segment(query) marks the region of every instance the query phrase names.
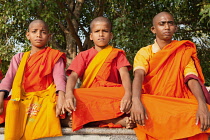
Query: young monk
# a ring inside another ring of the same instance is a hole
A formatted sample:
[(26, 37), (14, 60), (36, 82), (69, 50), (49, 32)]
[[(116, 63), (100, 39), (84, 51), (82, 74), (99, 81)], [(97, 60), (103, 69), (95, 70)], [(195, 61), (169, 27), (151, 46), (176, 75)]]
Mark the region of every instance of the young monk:
[[(44, 21), (40, 20), (35, 20), (30, 23), (26, 35), (27, 39), (31, 42), (31, 50), (27, 52), (17, 54), (13, 57), (6, 75), (2, 82), (0, 86), (1, 92), (0, 93), (0, 102), (2, 105), (3, 96), (7, 93), (12, 89), (12, 93), (10, 101), (8, 103), (6, 112), (5, 135), (5, 140), (9, 140), (13, 139), (18, 140), (28, 140), (49, 137), (62, 136), (62, 134), (59, 120), (58, 115), (62, 113), (62, 107), (64, 100), (65, 86), (66, 82), (65, 75), (65, 70), (64, 72), (66, 58), (64, 53), (46, 46), (50, 36), (48, 26)], [(56, 93), (58, 94), (57, 104), (56, 102)]]
[[(113, 38), (111, 22), (107, 18), (103, 17), (97, 17), (91, 22), (90, 27), (90, 38), (94, 43), (94, 47), (88, 50), (82, 52), (78, 54), (69, 67), (67, 71), (68, 77), (66, 89), (66, 109), (68, 112), (72, 112), (72, 121), (73, 119), (72, 130), (75, 131), (81, 129), (83, 125), (87, 124), (91, 122), (95, 122), (96, 126), (100, 125), (100, 127), (131, 127), (128, 119), (126, 123), (127, 116), (126, 118), (124, 114), (130, 110), (131, 104), (131, 84), (130, 77), (128, 72), (131, 68), (124, 51), (119, 49), (114, 48), (109, 45), (109, 41)], [(83, 81), (80, 89), (74, 89), (76, 83), (79, 77)]]
[(156, 38), (154, 44), (141, 48), (137, 53), (134, 60), (134, 68), (133, 93), (132, 100), (133, 102), (131, 112), (131, 118), (139, 125), (134, 129), (139, 140), (173, 140), (177, 139), (188, 140), (207, 140), (208, 138), (210, 122), (209, 104), (210, 98), (203, 85), (204, 79), (197, 55), (196, 50), (196, 46), (191, 42), (186, 40), (180, 41), (172, 40), (172, 36), (176, 32), (177, 28), (175, 24), (173, 16), (167, 12), (162, 12), (153, 17), (153, 25), (150, 30), (155, 34)]

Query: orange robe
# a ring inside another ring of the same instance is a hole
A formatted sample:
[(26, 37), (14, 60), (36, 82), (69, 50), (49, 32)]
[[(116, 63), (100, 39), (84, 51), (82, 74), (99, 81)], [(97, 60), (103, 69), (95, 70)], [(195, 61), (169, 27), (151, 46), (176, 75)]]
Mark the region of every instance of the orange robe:
[(10, 100), (9, 100), (6, 112), (5, 131), (5, 139), (8, 140), (18, 139), (19, 140), (27, 140), (48, 137), (62, 136), (61, 128), (59, 118), (55, 116), (56, 97), (55, 90), (55, 86), (53, 82), (52, 73), (53, 68), (58, 59), (62, 57), (65, 62), (65, 54), (53, 49), (48, 47), (30, 56), (30, 52), (25, 52), (22, 58), (12, 85), (12, 95)]
[[(87, 88), (83, 83), (82, 86), (83, 88), (76, 89), (74, 90), (74, 94), (77, 100), (76, 109), (76, 111), (73, 111), (72, 120), (73, 118), (72, 131), (76, 131), (80, 129), (86, 124), (90, 122), (100, 121), (103, 120), (107, 120), (119, 117), (123, 114), (120, 110), (120, 102), (122, 98), (124, 95), (124, 89), (121, 84), (111, 82), (107, 81), (108, 78), (111, 72), (111, 67), (112, 61), (119, 55), (117, 54), (121, 52), (125, 53), (122, 50), (113, 48), (103, 63), (102, 61), (102, 65), (99, 70), (95, 76), (95, 78), (90, 77), (93, 81), (87, 84)], [(97, 65), (90, 70), (90, 72), (97, 70)], [(94, 61), (93, 59), (91, 62)], [(84, 78), (83, 81), (85, 81)], [(106, 54), (101, 54), (104, 55)]]
[[(183, 72), (186, 66), (192, 57), (198, 73), (198, 78), (204, 83), (204, 79), (197, 55), (195, 46), (192, 42), (188, 41), (173, 41), (173, 42), (164, 47), (162, 50), (156, 53), (149, 63), (149, 69), (143, 83), (141, 100), (145, 107), (148, 114), (148, 120), (146, 120), (146, 125), (144, 126), (137, 125), (135, 129), (136, 134), (139, 140), (166, 140), (183, 139), (185, 138), (190, 140), (192, 139), (201, 140), (208, 139), (207, 133), (210, 133), (210, 129), (202, 133), (200, 129), (200, 124), (198, 125), (195, 124), (197, 107), (198, 106), (197, 101), (187, 86), (184, 82), (184, 77)], [(208, 107), (210, 108), (209, 104)]]

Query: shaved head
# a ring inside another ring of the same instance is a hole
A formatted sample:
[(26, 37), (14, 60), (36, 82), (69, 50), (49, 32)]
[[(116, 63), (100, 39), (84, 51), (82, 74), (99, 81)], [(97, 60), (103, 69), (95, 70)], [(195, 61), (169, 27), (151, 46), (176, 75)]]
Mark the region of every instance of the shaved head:
[(92, 20), (90, 24), (90, 32), (92, 32), (92, 29), (95, 23), (98, 22), (106, 22), (110, 28), (110, 33), (112, 29), (112, 25), (109, 19), (105, 17), (101, 16), (99, 17), (98, 17)]
[(42, 20), (38, 20), (40, 19), (32, 21), (29, 25), (28, 30), (29, 31), (33, 24), (40, 23), (44, 25), (47, 31), (49, 31), (49, 27), (48, 27), (47, 23)]
[(168, 12), (162, 12), (158, 13), (158, 14), (154, 16), (153, 21), (153, 27), (155, 25), (155, 21), (159, 18), (164, 15), (169, 15), (174, 19), (173, 15)]
[[(173, 36), (177, 29), (177, 27), (174, 21), (174, 19), (172, 15), (170, 13), (166, 12), (161, 12), (157, 14), (153, 19), (153, 27), (152, 25), (151, 30), (155, 35), (156, 37), (156, 41), (159, 42), (159, 44), (157, 44), (161, 47), (159, 48), (163, 48), (166, 45), (170, 43), (171, 43), (172, 39)], [(160, 43), (161, 42), (165, 42), (164, 43)]]

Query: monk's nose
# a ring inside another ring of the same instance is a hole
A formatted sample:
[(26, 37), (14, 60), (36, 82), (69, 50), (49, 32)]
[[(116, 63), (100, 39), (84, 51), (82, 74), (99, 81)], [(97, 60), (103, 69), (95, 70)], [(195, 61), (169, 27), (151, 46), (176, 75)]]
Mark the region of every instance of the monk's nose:
[(99, 33), (99, 36), (103, 36), (103, 32), (101, 30)]
[(38, 32), (37, 35), (37, 37), (41, 37), (41, 32)]
[(170, 26), (167, 22), (165, 25), (165, 29), (170, 29)]

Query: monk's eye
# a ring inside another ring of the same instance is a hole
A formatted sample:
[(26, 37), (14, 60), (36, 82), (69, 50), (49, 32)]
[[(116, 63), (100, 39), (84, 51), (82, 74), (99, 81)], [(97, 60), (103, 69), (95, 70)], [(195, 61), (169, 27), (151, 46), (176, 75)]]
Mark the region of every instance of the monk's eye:
[(103, 30), (103, 32), (110, 32), (107, 30)]
[(47, 34), (47, 32), (46, 31), (42, 31), (43, 34)]
[(159, 22), (159, 25), (164, 26), (166, 22)]
[(168, 24), (171, 26), (175, 25), (174, 24), (174, 22), (172, 21), (168, 21)]

